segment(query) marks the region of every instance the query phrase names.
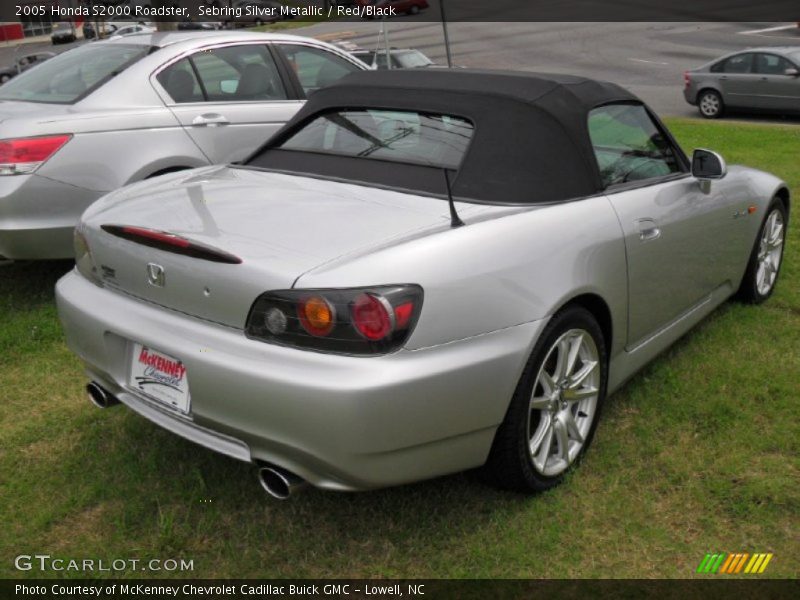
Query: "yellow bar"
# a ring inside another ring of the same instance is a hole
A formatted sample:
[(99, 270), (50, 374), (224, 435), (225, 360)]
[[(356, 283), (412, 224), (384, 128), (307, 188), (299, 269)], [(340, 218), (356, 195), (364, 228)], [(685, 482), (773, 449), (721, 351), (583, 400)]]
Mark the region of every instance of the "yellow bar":
[(763, 573), (766, 568), (767, 565), (773, 556), (773, 553), (768, 553), (765, 558), (759, 569), (758, 574)]
[(729, 554), (718, 573), (722, 574), (725, 573), (732, 560), (736, 555), (733, 554)]
[(739, 562), (735, 571), (738, 574), (742, 569), (747, 559), (750, 556), (749, 553), (743, 553), (741, 559)]
[(750, 573), (757, 564), (762, 556), (762, 555), (757, 553), (752, 555), (752, 557), (746, 567), (744, 571), (746, 574)]

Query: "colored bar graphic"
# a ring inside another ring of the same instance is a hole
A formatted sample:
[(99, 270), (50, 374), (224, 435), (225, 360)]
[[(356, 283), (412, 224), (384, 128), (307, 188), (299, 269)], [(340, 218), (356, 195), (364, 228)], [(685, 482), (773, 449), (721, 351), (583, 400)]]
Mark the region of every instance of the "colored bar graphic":
[(772, 553), (734, 553), (730, 554), (724, 553), (706, 553), (696, 570), (697, 573), (712, 574), (760, 574), (764, 572), (773, 555)]
[(765, 571), (767, 565), (773, 556), (773, 554), (771, 553), (767, 553), (758, 571), (759, 574), (764, 572), (764, 569)]

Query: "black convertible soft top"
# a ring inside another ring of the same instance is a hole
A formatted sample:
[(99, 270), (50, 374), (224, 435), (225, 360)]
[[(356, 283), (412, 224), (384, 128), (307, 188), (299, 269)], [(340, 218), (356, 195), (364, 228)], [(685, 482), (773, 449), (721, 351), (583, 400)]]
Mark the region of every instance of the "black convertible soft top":
[(473, 138), (461, 165), (452, 179), (452, 191), (455, 198), (487, 203), (518, 204), (553, 202), (594, 195), (603, 189), (598, 168), (590, 142), (587, 119), (589, 111), (600, 105), (618, 102), (640, 102), (635, 96), (616, 85), (575, 76), (461, 69), (419, 69), (411, 70), (364, 71), (348, 75), (334, 84), (313, 93), (306, 104), (291, 121), (245, 163), (251, 166), (307, 174), (439, 195), (447, 190), (441, 169), (317, 153), (282, 150), (278, 147), (305, 124), (320, 114), (336, 109), (373, 108), (405, 110), (464, 117), (474, 124)]

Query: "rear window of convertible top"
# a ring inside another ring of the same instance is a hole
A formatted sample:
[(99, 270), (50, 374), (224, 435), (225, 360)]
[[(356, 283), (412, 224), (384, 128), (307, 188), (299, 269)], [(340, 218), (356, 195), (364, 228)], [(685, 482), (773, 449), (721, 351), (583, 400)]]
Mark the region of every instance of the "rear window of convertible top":
[(469, 121), (460, 117), (415, 112), (369, 109), (347, 109), (326, 112), (313, 119), (278, 147), (283, 150), (302, 151), (454, 169), (458, 168), (468, 148), (474, 129)]

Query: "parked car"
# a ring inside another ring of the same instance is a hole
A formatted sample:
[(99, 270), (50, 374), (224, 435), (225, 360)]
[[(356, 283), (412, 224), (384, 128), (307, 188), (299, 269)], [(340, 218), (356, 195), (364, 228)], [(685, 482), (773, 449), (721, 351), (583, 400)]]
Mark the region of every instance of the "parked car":
[(718, 118), (728, 109), (741, 109), (790, 113), (800, 113), (800, 46), (756, 48), (728, 55), (685, 73), (684, 78), (684, 97), (689, 104), (696, 106), (704, 118)]
[(135, 34), (150, 33), (154, 33), (158, 30), (155, 27), (141, 24), (131, 24), (116, 29), (107, 37), (110, 39)]
[(361, 62), (328, 44), (300, 37), (261, 33), (211, 32), (178, 32), (128, 36), (82, 45), (10, 80), (0, 90), (0, 256), (12, 259), (44, 259), (72, 257), (72, 229), (85, 208), (102, 195), (124, 184), (176, 170), (243, 159), (288, 120), (301, 107), (306, 94), (348, 73), (366, 68)]
[(62, 21), (60, 22), (56, 22), (52, 24), (51, 33), (51, 41), (53, 45), (75, 42), (77, 38), (75, 32), (74, 26), (69, 22)]
[(6, 82), (20, 73), (29, 69), (57, 55), (52, 52), (36, 52), (16, 58), (13, 65), (6, 67), (0, 69), (0, 85)]
[(215, 30), (223, 28), (222, 22), (199, 22), (188, 20), (182, 21), (177, 24), (177, 29), (180, 30), (207, 30), (205, 31)]
[(416, 15), (422, 10), (426, 9), (430, 6), (427, 0), (355, 0), (355, 4), (363, 6), (370, 6), (372, 5), (383, 8), (393, 8), (396, 14), (405, 14)]
[[(420, 51), (415, 49), (403, 49), (391, 48), (388, 53), (392, 68), (422, 68), (434, 66), (436, 64)], [(379, 69), (388, 69), (387, 54), (386, 49), (370, 50), (358, 49), (349, 52), (354, 56), (369, 66)]]
[(294, 119), (242, 164), (198, 169), (132, 185), (106, 196), (85, 212), (75, 236), (77, 269), (57, 282), (57, 304), (69, 347), (82, 359), (92, 380), (87, 392), (100, 407), (119, 402), (172, 432), (229, 456), (258, 464), (261, 483), (270, 494), (283, 499), (303, 481), (330, 490), (358, 490), (410, 482), (480, 466), (497, 485), (527, 492), (552, 488), (578, 462), (592, 439), (605, 397), (733, 294), (758, 303), (772, 295), (779, 272), (789, 210), (789, 188), (774, 175), (740, 166), (727, 167), (719, 154), (697, 149), (690, 161), (658, 118), (639, 99), (617, 86), (572, 76), (449, 70), (398, 70), (357, 72), (314, 94)]

